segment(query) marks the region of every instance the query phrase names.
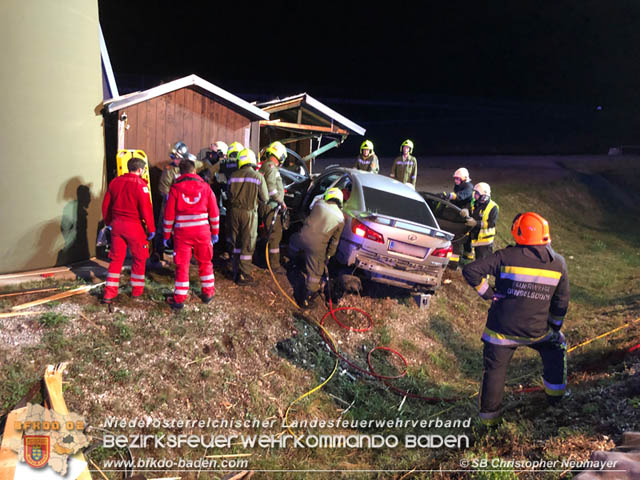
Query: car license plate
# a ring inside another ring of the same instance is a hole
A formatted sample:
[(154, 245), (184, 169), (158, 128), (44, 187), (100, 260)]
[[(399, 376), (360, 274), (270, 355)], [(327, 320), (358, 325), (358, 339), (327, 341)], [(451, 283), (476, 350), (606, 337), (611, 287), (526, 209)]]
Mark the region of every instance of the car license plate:
[(423, 247), (418, 246), (394, 240), (390, 240), (388, 250), (417, 258), (424, 258), (427, 253), (427, 249)]

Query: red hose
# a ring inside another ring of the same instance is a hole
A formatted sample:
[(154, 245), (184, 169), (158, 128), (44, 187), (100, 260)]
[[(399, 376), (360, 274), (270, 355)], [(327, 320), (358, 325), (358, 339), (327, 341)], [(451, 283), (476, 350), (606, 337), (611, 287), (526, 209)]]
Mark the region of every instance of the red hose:
[[(430, 403), (451, 402), (456, 402), (464, 397), (455, 397), (445, 398), (419, 395), (411, 393), (395, 386), (391, 385), (388, 380), (398, 379), (406, 376), (408, 369), (408, 363), (401, 353), (389, 347), (381, 346), (377, 346), (369, 351), (367, 357), (368, 370), (360, 367), (346, 358), (336, 350), (331, 342), (329, 342), (322, 330), (321, 335), (333, 353), (352, 368), (362, 373), (381, 380), (388, 387), (397, 394), (411, 398), (422, 400)], [(369, 313), (359, 308), (353, 307), (341, 307), (334, 309), (331, 297), (329, 294), (329, 311), (321, 318), (320, 325), (324, 326), (324, 322), (329, 316), (342, 328), (350, 331), (362, 333), (371, 330), (373, 326), (373, 321)], [(377, 350), (382, 350), (387, 351), (400, 358), (404, 365), (404, 369), (400, 374), (392, 376), (387, 376), (377, 373), (372, 365), (372, 353)], [(353, 311), (358, 313), (366, 318), (368, 322), (368, 326), (361, 328), (356, 328), (346, 325), (339, 320), (335, 314), (340, 311)]]

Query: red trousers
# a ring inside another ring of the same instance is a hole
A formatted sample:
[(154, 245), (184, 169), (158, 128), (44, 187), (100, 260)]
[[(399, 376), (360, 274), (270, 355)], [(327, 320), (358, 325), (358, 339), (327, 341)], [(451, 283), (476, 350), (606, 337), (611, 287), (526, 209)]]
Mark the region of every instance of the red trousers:
[(149, 252), (144, 229), (140, 221), (133, 221), (119, 218), (115, 218), (112, 223), (112, 243), (109, 256), (111, 260), (108, 270), (104, 296), (105, 299), (111, 299), (117, 296), (118, 292), (120, 274), (128, 247), (133, 257), (131, 274), (132, 296), (136, 297), (142, 295), (145, 282), (145, 269), (146, 261), (149, 256)]
[(213, 296), (215, 293), (215, 280), (212, 263), (213, 247), (211, 241), (211, 234), (209, 228), (198, 228), (190, 227), (185, 229), (177, 229), (174, 234), (174, 260), (176, 267), (174, 290), (174, 301), (177, 303), (183, 303), (187, 298), (189, 287), (189, 269), (192, 252), (199, 264), (199, 273), (203, 296)]

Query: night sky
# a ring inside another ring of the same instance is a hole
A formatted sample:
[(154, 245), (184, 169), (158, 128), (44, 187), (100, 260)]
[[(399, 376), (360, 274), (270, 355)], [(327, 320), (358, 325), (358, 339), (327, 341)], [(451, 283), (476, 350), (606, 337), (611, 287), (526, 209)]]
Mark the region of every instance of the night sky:
[[(523, 121), (522, 131), (544, 124), (550, 113), (560, 125), (562, 115), (574, 118), (585, 139), (595, 131), (620, 132), (620, 141), (634, 141), (628, 123), (640, 106), (640, 2), (629, 0), (447, 2), (384, 2), (385, 7), (373, 7), (370, 2), (296, 2), (290, 1), (240, 2), (192, 2), (176, 3), (99, 0), (100, 20), (116, 77), (121, 90), (136, 90), (194, 73), (246, 99), (267, 99), (306, 91), (373, 130), (406, 117), (414, 118), (413, 125), (401, 127), (416, 135), (435, 126), (443, 131), (437, 115), (463, 136), (485, 112), (499, 124), (513, 123), (513, 116), (538, 118)], [(394, 102), (401, 107), (390, 111), (384, 103)], [(374, 115), (367, 104), (377, 104)], [(600, 118), (585, 118), (598, 111)], [(500, 134), (492, 142), (500, 142)]]

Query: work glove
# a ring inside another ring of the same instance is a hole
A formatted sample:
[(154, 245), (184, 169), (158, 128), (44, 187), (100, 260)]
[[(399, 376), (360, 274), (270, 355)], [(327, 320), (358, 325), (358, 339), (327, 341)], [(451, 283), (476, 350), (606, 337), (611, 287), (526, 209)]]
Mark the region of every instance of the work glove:
[(550, 342), (561, 345), (566, 345), (566, 340), (564, 335), (561, 331), (557, 330), (559, 331), (554, 331), (552, 335), (549, 339)]
[(477, 225), (477, 221), (473, 218), (471, 217), (467, 217), (465, 223), (465, 225), (472, 228), (476, 226)]
[(163, 245), (165, 248), (166, 249), (170, 249), (169, 240), (170, 239), (163, 239)]
[(459, 215), (464, 218), (469, 217), (469, 210), (465, 208), (460, 210)]
[(150, 232), (152, 233), (149, 233), (147, 237), (147, 241), (151, 241), (155, 236), (155, 232)]
[(211, 241), (212, 245), (214, 245), (218, 242), (219, 238), (219, 237), (216, 233), (215, 235), (211, 235)]

